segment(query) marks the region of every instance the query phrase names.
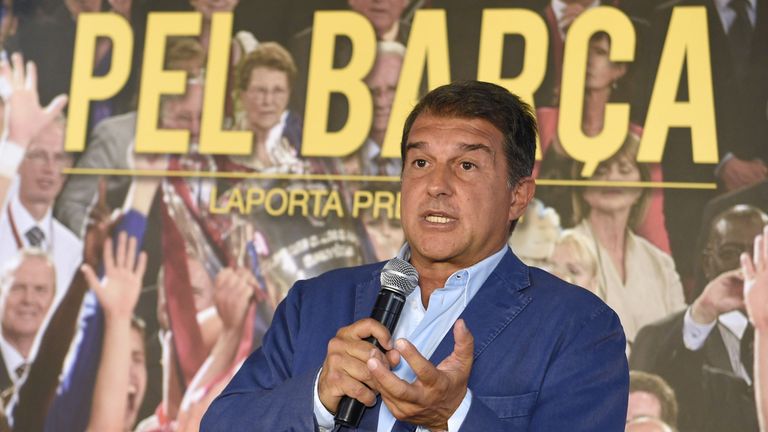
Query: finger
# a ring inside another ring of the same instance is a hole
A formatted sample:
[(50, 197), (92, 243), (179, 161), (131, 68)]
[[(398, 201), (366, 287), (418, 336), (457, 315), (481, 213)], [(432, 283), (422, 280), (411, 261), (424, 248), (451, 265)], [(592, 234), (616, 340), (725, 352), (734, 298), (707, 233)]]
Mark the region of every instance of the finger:
[(763, 243), (764, 240), (762, 235), (757, 235), (754, 240), (753, 247), (753, 258), (757, 271), (761, 271), (764, 267), (765, 261), (762, 257)]
[(133, 273), (135, 267), (136, 257), (137, 240), (135, 236), (130, 236), (128, 242), (128, 247), (127, 251), (126, 258), (125, 268)]
[(384, 349), (388, 350), (392, 349), (391, 336), (388, 330), (380, 323), (370, 318), (366, 318), (357, 322), (346, 328), (350, 333), (351, 336), (357, 339), (363, 339), (372, 336), (375, 338)]
[(339, 349), (338, 352), (342, 352), (347, 355), (363, 363), (367, 361), (370, 356), (371, 349), (377, 349), (369, 342), (362, 340), (346, 340), (340, 339)]
[(389, 363), (391, 369), (395, 367), (399, 364), (401, 359), (401, 355), (399, 351), (395, 349), (386, 352), (386, 357)]
[(137, 278), (142, 279), (146, 269), (147, 259), (147, 255), (144, 251), (139, 254), (138, 260), (134, 274)]
[(763, 236), (762, 234), (763, 242), (762, 254), (761, 257), (763, 262), (763, 266), (765, 266), (768, 261), (768, 225), (766, 225), (763, 229)]
[(24, 84), (24, 71), (23, 58), (19, 52), (13, 54), (11, 58), (12, 64), (12, 83), (15, 88), (21, 88)]
[(340, 386), (345, 395), (357, 400), (369, 407), (375, 406), (376, 401), (376, 393), (368, 387), (359, 381), (346, 377)]
[(439, 378), (439, 372), (433, 364), (428, 359), (424, 358), (414, 345), (405, 339), (399, 339), (395, 342), (395, 346), (402, 356), (408, 363), (420, 381), (427, 385), (433, 384)]
[(107, 238), (104, 243), (103, 254), (103, 260), (105, 273), (110, 273), (114, 268), (115, 264), (114, 259), (113, 246), (111, 238)]
[(118, 234), (118, 247), (117, 245), (115, 264), (117, 268), (125, 268), (126, 253), (127, 233), (123, 231)]
[(398, 377), (393, 373), (380, 361), (376, 358), (370, 358), (367, 362), (367, 366), (379, 392), (386, 398), (402, 401), (412, 401), (416, 399), (417, 390), (410, 384)]
[(37, 90), (37, 74), (36, 67), (35, 63), (31, 61), (27, 61), (26, 66), (26, 75), (24, 85), (25, 89), (30, 90)]
[(102, 175), (99, 179), (98, 188), (98, 197), (97, 206), (100, 210), (107, 207), (107, 183), (105, 178)]
[(100, 284), (99, 280), (91, 266), (87, 264), (83, 264), (80, 268), (90, 288), (94, 291), (100, 287)]
[(749, 254), (745, 253), (742, 253), (739, 259), (741, 262), (741, 270), (744, 274), (744, 278), (749, 279), (755, 279), (755, 266), (749, 258)]

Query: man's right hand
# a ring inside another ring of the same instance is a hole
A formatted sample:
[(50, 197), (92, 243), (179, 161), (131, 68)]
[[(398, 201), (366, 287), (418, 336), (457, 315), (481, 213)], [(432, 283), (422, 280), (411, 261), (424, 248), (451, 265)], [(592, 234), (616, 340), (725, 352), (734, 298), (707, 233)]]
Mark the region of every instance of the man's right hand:
[(702, 324), (707, 324), (715, 321), (720, 314), (743, 308), (744, 307), (743, 286), (744, 279), (740, 269), (736, 269), (722, 273), (714, 279), (708, 283), (701, 295), (694, 301), (691, 307), (691, 316), (695, 322)]
[(391, 365), (396, 364), (399, 359), (391, 358), (387, 360), (373, 344), (364, 340), (370, 336), (374, 337), (385, 350), (392, 350), (391, 336), (388, 330), (380, 323), (370, 318), (366, 318), (340, 329), (334, 338), (329, 341), (327, 354), (318, 381), (318, 397), (328, 411), (335, 413), (342, 396), (349, 396), (369, 406), (373, 406), (376, 402), (376, 390), (373, 384), (367, 362), (371, 357), (371, 353), (375, 351), (381, 354), (381, 359)]
[(768, 169), (764, 163), (760, 160), (745, 160), (733, 157), (723, 164), (718, 174), (721, 179), (726, 190), (730, 191), (755, 184), (765, 179), (768, 174)]

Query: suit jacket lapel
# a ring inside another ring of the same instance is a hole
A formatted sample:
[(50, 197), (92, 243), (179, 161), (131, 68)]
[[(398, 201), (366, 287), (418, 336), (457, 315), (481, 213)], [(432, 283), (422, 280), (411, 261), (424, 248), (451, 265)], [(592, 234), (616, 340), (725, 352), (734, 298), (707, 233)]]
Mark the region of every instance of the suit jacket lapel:
[[(483, 351), (496, 337), (525, 307), (531, 301), (531, 297), (519, 291), (530, 285), (529, 270), (512, 252), (508, 251), (460, 316), (474, 336), (474, 358), (476, 359)], [(433, 364), (438, 364), (453, 351), (454, 345), (453, 331), (450, 329), (430, 358)]]

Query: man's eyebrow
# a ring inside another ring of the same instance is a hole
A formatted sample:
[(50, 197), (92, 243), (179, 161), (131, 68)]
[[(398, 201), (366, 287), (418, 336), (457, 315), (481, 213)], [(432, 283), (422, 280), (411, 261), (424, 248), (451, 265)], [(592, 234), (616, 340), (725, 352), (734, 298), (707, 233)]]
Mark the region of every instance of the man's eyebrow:
[(409, 150), (416, 149), (422, 149), (425, 147), (426, 143), (421, 141), (417, 142), (410, 142), (406, 144), (405, 150), (406, 154)]
[(460, 146), (462, 151), (467, 152), (479, 150), (484, 151), (493, 157), (495, 153), (488, 145), (479, 143), (472, 144), (462, 143)]

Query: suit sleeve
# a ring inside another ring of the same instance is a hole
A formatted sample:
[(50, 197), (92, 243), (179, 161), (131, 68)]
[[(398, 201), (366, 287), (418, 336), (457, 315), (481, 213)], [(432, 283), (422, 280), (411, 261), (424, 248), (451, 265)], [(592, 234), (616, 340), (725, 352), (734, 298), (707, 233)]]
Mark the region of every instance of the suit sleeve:
[[(583, 322), (566, 330), (559, 348), (550, 358), (545, 377), (537, 397), (533, 394), (521, 396), (533, 396), (530, 402), (535, 403), (527, 428), (520, 428), (533, 432), (541, 432), (561, 430), (578, 431), (619, 431), (625, 428), (629, 381), (627, 361), (625, 354), (626, 340), (617, 315), (607, 305), (602, 305)], [(525, 414), (511, 409), (506, 412), (488, 405), (494, 400), (474, 397), (469, 412), (461, 430), (509, 431), (512, 425), (520, 425), (514, 420)]]
[[(82, 236), (84, 224), (90, 207), (97, 193), (99, 176), (87, 175), (71, 175), (57, 200), (56, 213), (56, 218), (77, 235)], [(113, 134), (109, 127), (103, 125), (95, 127), (85, 152), (77, 161), (76, 168), (99, 168), (103, 169), (124, 168), (126, 156), (118, 154), (118, 149), (126, 149), (127, 145), (120, 143), (118, 137)]]
[(230, 383), (209, 407), (202, 420), (200, 430), (206, 432), (240, 430), (250, 430), (257, 424), (261, 430), (295, 430), (310, 431), (316, 428), (313, 413), (313, 385), (317, 370), (312, 370), (299, 374), (294, 374), (293, 367), (297, 339), (300, 327), (300, 312), (301, 282), (292, 289), (277, 309), (270, 329), (264, 337), (262, 346), (249, 357)]

